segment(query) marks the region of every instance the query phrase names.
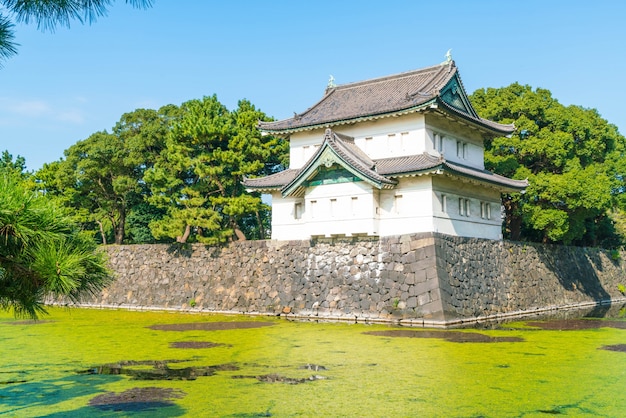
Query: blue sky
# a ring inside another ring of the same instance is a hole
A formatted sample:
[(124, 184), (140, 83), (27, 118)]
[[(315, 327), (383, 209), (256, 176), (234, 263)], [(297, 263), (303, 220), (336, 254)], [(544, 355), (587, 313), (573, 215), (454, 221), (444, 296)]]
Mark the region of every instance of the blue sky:
[(69, 30), (61, 26), (53, 33), (42, 33), (33, 25), (17, 25), (16, 40), (20, 45), (18, 55), (6, 61), (0, 72), (0, 149), (25, 157), (29, 170), (62, 158), (64, 149), (100, 130), (111, 130), (122, 114), (140, 108), (156, 108), (214, 94), (230, 109), (236, 108), (238, 99), (247, 98), (268, 115), (281, 119), (303, 111), (321, 98), (331, 73), (338, 85), (442, 63), (446, 50), (451, 49), (468, 94), (481, 87), (503, 87), (515, 82), (549, 89), (560, 102), (598, 109), (602, 116), (626, 134), (625, 85), (626, 63), (626, 2), (615, 0), (577, 1), (573, 0), (479, 1), (367, 1), (190, 1), (156, 0), (149, 10), (136, 10), (119, 0), (112, 5), (107, 16), (90, 25), (73, 24)]

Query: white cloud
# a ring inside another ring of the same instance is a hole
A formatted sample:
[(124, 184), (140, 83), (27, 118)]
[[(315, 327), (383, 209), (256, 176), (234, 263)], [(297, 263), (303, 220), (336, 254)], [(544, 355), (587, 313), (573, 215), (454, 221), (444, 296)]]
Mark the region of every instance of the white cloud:
[(59, 120), (64, 122), (68, 122), (78, 124), (82, 124), (85, 120), (83, 112), (77, 109), (69, 109), (71, 110), (62, 111), (55, 115), (55, 118)]
[[(61, 103), (53, 103), (38, 99), (30, 100), (18, 100), (11, 98), (4, 98), (0, 97), (0, 112), (4, 113), (3, 118), (7, 122), (11, 119), (17, 119), (23, 122), (35, 120), (41, 121), (69, 123), (74, 124), (81, 124), (85, 121), (84, 112), (78, 108), (65, 105)], [(73, 101), (80, 104), (85, 103), (87, 100), (83, 98), (77, 98)]]
[(41, 117), (51, 113), (51, 108), (49, 104), (41, 100), (19, 101), (13, 101), (9, 99), (2, 99), (2, 107), (5, 111), (27, 117)]

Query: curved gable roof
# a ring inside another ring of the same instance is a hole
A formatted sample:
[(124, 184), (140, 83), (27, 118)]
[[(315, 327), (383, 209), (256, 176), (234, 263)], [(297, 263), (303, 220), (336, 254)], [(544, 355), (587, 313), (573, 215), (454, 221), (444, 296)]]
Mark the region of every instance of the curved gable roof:
[(374, 170), (375, 166), (375, 162), (368, 157), (361, 149), (354, 144), (354, 140), (350, 136), (335, 133), (330, 129), (326, 129), (323, 142), (317, 151), (298, 172), (292, 180), (284, 185), (282, 192), (283, 196), (300, 195), (304, 194), (305, 181), (315, 175), (319, 166), (324, 165), (329, 166), (336, 163), (340, 165), (353, 174), (377, 188), (389, 188), (398, 183), (394, 180), (379, 174)]
[(373, 119), (405, 112), (417, 111), (433, 107), (462, 118), (481, 128), (498, 135), (510, 134), (514, 129), (513, 125), (503, 125), (479, 117), (469, 102), (454, 61), (412, 71), (369, 80), (341, 85), (327, 89), (323, 98), (303, 113), (297, 114), (292, 118), (273, 122), (259, 122), (259, 128), (270, 133), (288, 133), (322, 127), (328, 127), (361, 120)]

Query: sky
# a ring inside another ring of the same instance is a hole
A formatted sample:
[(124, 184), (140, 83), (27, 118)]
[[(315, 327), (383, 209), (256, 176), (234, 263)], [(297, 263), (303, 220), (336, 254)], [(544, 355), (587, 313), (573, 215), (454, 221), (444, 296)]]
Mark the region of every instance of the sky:
[(505, 87), (515, 82), (548, 89), (561, 104), (593, 108), (626, 135), (626, 82), (626, 2), (619, 0), (532, 0), (518, 1), (496, 0), (326, 1), (246, 1), (154, 0), (152, 7), (141, 11), (119, 0), (111, 5), (108, 14), (90, 25), (72, 24), (70, 28), (58, 27), (53, 33), (40, 31), (35, 24), (15, 26), (19, 54), (3, 62), (0, 72), (0, 149), (25, 158), (28, 170), (37, 170), (47, 163), (61, 159), (65, 149), (99, 131), (110, 130), (123, 114), (139, 108), (157, 108), (215, 94), (226, 107), (234, 111), (240, 99), (247, 99), (268, 115), (280, 120), (304, 111), (321, 99), (331, 74), (338, 85), (440, 64), (450, 48), (468, 94), (480, 88)]

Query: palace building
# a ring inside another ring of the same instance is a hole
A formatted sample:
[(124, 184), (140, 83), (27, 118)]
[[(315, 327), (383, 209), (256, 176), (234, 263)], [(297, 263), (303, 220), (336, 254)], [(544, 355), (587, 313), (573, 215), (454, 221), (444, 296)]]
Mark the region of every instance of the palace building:
[(386, 236), (426, 232), (437, 232), (450, 235), (494, 239), (502, 239), (501, 195), (523, 191), (528, 185), (527, 180), (513, 180), (484, 170), (484, 138), (512, 135), (515, 126), (501, 124), (479, 117), (469, 101), (454, 61), (448, 56), (447, 62), (427, 68), (349, 84), (335, 85), (332, 76), (321, 100), (305, 111), (286, 120), (258, 123), (264, 133), (287, 138), (290, 142), (290, 165), (288, 169), (266, 177), (247, 179), (244, 184), (248, 190), (272, 195), (272, 240), (300, 240), (321, 237)]

